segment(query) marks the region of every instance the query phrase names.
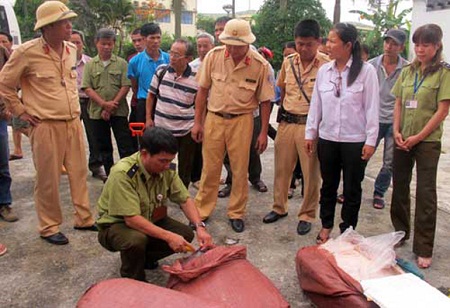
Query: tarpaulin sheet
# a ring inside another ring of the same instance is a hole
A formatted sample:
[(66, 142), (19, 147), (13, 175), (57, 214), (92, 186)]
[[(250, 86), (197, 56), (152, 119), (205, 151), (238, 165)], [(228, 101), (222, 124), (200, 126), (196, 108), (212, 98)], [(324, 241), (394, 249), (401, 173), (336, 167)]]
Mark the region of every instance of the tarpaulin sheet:
[(89, 289), (85, 293), (77, 303), (77, 307), (82, 308), (104, 308), (124, 307), (143, 308), (154, 307), (161, 308), (198, 307), (210, 308), (213, 307), (217, 308), (228, 307), (218, 302), (213, 302), (194, 297), (187, 294), (150, 284), (130, 279), (122, 278), (106, 280), (94, 285)]
[(164, 266), (163, 269), (171, 274), (167, 287), (195, 296), (197, 298), (219, 301), (231, 307), (251, 307), (266, 308), (289, 307), (289, 305), (275, 287), (272, 282), (246, 259), (246, 247), (242, 246), (219, 246), (208, 251), (202, 255), (191, 259), (182, 259), (178, 260), (171, 266)]

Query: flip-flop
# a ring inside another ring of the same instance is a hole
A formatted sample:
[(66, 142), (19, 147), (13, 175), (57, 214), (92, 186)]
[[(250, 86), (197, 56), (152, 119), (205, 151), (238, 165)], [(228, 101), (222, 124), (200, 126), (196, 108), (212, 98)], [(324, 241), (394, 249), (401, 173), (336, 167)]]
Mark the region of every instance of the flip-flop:
[(0, 256), (5, 254), (7, 251), (7, 247), (4, 245), (0, 243)]
[(11, 154), (9, 158), (10, 161), (15, 160), (21, 159), (24, 157), (21, 155)]
[(373, 207), (376, 209), (384, 209), (385, 205), (385, 203), (384, 199), (378, 196), (374, 196), (373, 203)]
[(265, 185), (263, 181), (260, 180), (252, 184), (252, 185), (257, 191), (262, 192), (267, 192), (268, 190), (267, 186)]
[[(326, 243), (330, 238), (330, 234), (331, 236), (332, 229), (330, 229), (330, 231), (327, 237), (326, 238), (322, 238), (320, 235), (320, 233), (322, 230), (319, 233), (316, 238), (316, 244), (320, 245)], [(321, 228), (324, 229), (326, 228)], [(327, 228), (326, 230), (328, 230)]]
[(431, 258), (417, 257), (417, 263), (418, 267), (422, 269), (426, 269), (430, 267), (432, 262), (432, 260)]
[(339, 194), (337, 197), (337, 203), (342, 204), (344, 203), (344, 196), (343, 194)]

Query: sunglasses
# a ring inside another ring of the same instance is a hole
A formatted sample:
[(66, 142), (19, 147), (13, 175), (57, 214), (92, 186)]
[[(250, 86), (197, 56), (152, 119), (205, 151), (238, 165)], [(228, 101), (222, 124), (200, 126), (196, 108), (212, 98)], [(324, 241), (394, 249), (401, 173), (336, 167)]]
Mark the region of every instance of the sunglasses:
[(334, 96), (339, 98), (341, 94), (342, 79), (343, 78), (339, 75), (336, 80), (337, 81), (331, 81), (330, 79), (330, 83), (332, 83), (334, 87)]

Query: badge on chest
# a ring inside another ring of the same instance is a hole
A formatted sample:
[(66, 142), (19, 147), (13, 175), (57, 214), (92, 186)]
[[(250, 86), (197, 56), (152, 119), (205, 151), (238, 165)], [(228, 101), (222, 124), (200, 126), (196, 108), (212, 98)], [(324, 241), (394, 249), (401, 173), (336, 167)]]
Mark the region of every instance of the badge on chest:
[(408, 109), (417, 109), (418, 105), (418, 101), (414, 99), (410, 100), (407, 100), (405, 104), (405, 108)]

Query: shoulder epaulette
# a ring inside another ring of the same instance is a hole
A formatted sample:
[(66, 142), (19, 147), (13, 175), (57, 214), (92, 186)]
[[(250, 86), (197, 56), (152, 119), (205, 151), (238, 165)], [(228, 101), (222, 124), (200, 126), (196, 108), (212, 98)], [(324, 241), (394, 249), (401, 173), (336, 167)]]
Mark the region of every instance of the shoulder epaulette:
[(450, 69), (450, 64), (448, 62), (442, 61), (441, 60), (441, 65), (443, 68)]
[(289, 58), (294, 57), (298, 54), (297, 53), (293, 53), (289, 55), (285, 58)]
[(136, 163), (127, 171), (127, 175), (131, 178), (133, 178), (135, 174), (136, 174), (139, 169), (139, 167), (137, 163)]

